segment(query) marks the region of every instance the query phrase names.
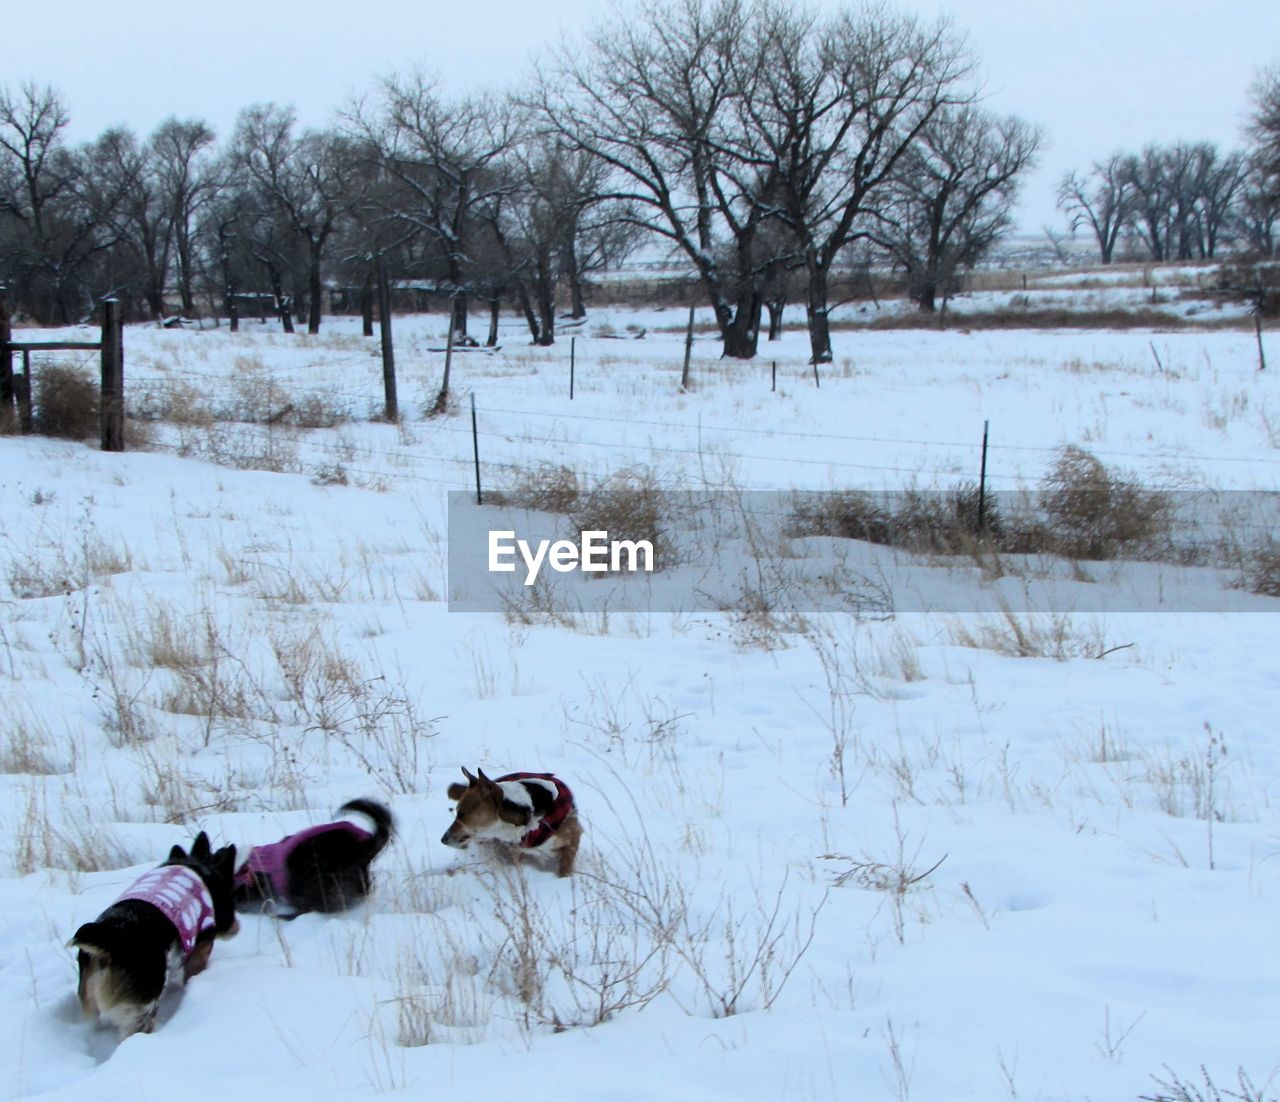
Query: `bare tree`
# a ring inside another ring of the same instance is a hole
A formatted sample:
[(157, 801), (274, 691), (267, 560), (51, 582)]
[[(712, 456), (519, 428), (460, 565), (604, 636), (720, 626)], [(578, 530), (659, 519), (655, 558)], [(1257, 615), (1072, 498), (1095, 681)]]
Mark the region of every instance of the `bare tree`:
[(1082, 226), (1088, 226), (1098, 244), (1101, 263), (1106, 266), (1113, 262), (1115, 248), (1124, 230), (1130, 223), (1134, 200), (1132, 179), (1126, 156), (1116, 153), (1104, 162), (1094, 162), (1089, 177), (1082, 177), (1073, 171), (1064, 178), (1058, 189), (1058, 205), (1068, 216), (1070, 229), (1073, 234)]
[(233, 141), (233, 155), (238, 169), (246, 174), (267, 200), (278, 210), (306, 250), (308, 333), (319, 332), (322, 313), (322, 269), (326, 246), (344, 210), (340, 139), (328, 132), (309, 131), (294, 137), (295, 116), (292, 109), (267, 104), (250, 106), (240, 113)]
[(1262, 170), (1268, 176), (1280, 182), (1280, 61), (1260, 71), (1250, 89), (1252, 107), (1250, 115), (1249, 134), (1255, 145)]
[(202, 120), (169, 118), (160, 124), (149, 140), (149, 151), (162, 202), (167, 206), (176, 266), (177, 285), (183, 312), (188, 315), (195, 313), (194, 284), (196, 262), (195, 233), (201, 210), (216, 197), (219, 181), (212, 153), (215, 134)]
[(1192, 233), (1197, 254), (1202, 258), (1211, 259), (1217, 255), (1220, 246), (1233, 236), (1239, 195), (1247, 177), (1249, 160), (1241, 150), (1222, 155), (1209, 142), (1198, 145), (1194, 185), (1196, 194)]
[(66, 148), (61, 137), (71, 118), (54, 88), (26, 83), (15, 94), (0, 88), (0, 260), (5, 278), (37, 317), (64, 323), (71, 321), (74, 310), (88, 306), (87, 278), (92, 261), (114, 243), (96, 211), (90, 209), (82, 199), (83, 160)]
[(620, 263), (631, 253), (643, 235), (643, 230), (637, 226), (632, 208), (626, 204), (599, 198), (607, 190), (608, 166), (581, 150), (571, 150), (561, 141), (555, 141), (550, 176), (559, 213), (557, 221), (560, 235), (558, 246), (559, 267), (568, 284), (569, 318), (578, 319), (586, 316), (585, 282), (592, 273)]
[(387, 195), (384, 216), (415, 232), (430, 248), (441, 265), (452, 300), (451, 326), (455, 339), (467, 336), (468, 292), (471, 288), (470, 253), (478, 209), (506, 195), (515, 186), (500, 164), (517, 137), (515, 120), (503, 106), (482, 96), (450, 101), (440, 95), (433, 80), (418, 72), (408, 77), (394, 77), (382, 83), (380, 101), (372, 110), (362, 105), (348, 114), (352, 134), (377, 157), (381, 171), (399, 186)]
[(127, 273), (119, 267), (123, 257), (116, 256), (114, 268), (117, 274), (113, 289), (116, 294), (132, 294), (141, 298), (150, 317), (160, 319), (164, 312), (164, 299), (173, 239), (171, 209), (162, 196), (159, 181), (146, 148), (128, 128), (110, 128), (83, 151), (84, 167), (78, 185), (83, 201), (102, 223), (111, 227), (114, 242), (130, 261)]
[(1249, 251), (1267, 257), (1273, 256), (1280, 252), (1280, 178), (1267, 172), (1265, 159), (1254, 157), (1247, 161), (1244, 180), (1238, 195), (1234, 210), (1239, 236)]
[(531, 98), (544, 124), (573, 150), (588, 155), (608, 170), (598, 198), (620, 204), (626, 221), (667, 241), (692, 266), (713, 309), (726, 357), (749, 358), (756, 353), (761, 297), (755, 278), (755, 240), (767, 213), (765, 202), (771, 174), (769, 166), (747, 151), (740, 130), (746, 75), (754, 80), (759, 70), (741, 59), (753, 47), (749, 26), (754, 10), (739, 0), (678, 0), (670, 4), (647, 3), (628, 19), (618, 19), (593, 31), (584, 50), (562, 47)]
[(1140, 154), (1126, 159), (1126, 170), (1133, 193), (1132, 213), (1133, 227), (1155, 261), (1213, 258), (1233, 201), (1243, 179), (1244, 159), (1238, 152), (1222, 157), (1211, 142), (1180, 142), (1170, 146), (1148, 145)]
[(939, 110), (968, 103), (973, 97), (965, 82), (974, 68), (963, 42), (946, 19), (928, 25), (877, 4), (854, 12), (844, 12), (820, 23), (782, 7), (768, 8), (758, 69), (760, 79), (751, 101), (752, 136), (747, 141), (778, 168), (778, 213), (790, 227), (803, 259), (807, 284), (807, 318), (813, 363), (831, 361), (829, 284), (832, 269), (849, 244), (869, 232), (871, 224), (884, 216), (880, 204), (888, 201), (887, 185), (894, 177), (900, 161)]
[(1139, 239), (1143, 242), (1152, 260), (1159, 262), (1170, 258), (1176, 233), (1175, 227), (1179, 218), (1176, 206), (1181, 183), (1176, 177), (1183, 167), (1168, 156), (1162, 148), (1153, 144), (1145, 147), (1141, 154), (1127, 156), (1125, 169), (1133, 192), (1132, 225)]
[(890, 200), (871, 235), (888, 251), (907, 273), (910, 297), (925, 311), (935, 311), (938, 294), (951, 294), (959, 269), (972, 266), (1008, 228), (1020, 176), (1032, 164), (1044, 138), (1038, 129), (1015, 117), (996, 117), (970, 106), (942, 110), (933, 116), (901, 160), (889, 188)]
[(1280, 63), (1276, 63), (1260, 71), (1250, 88), (1251, 107), (1250, 120), (1247, 132), (1252, 144), (1252, 150), (1246, 165), (1240, 213), (1246, 239), (1254, 250), (1268, 256), (1275, 255), (1280, 251), (1277, 228), (1280, 223)]

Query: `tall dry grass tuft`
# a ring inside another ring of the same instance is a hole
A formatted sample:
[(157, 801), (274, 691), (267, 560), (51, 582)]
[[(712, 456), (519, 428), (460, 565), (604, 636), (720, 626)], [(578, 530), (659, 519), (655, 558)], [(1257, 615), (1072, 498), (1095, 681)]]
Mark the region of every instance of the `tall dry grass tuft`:
[(1111, 559), (1120, 553), (1149, 555), (1160, 543), (1167, 544), (1171, 532), (1172, 504), (1167, 492), (1143, 488), (1135, 479), (1103, 464), (1094, 454), (1071, 445), (1061, 448), (1056, 461), (1041, 481), (1040, 496), (1053, 551), (1074, 558), (1097, 560)]
[(100, 432), (99, 409), (99, 388), (87, 371), (62, 365), (48, 365), (36, 373), (33, 401), (33, 426), (37, 434), (79, 441), (91, 439)]

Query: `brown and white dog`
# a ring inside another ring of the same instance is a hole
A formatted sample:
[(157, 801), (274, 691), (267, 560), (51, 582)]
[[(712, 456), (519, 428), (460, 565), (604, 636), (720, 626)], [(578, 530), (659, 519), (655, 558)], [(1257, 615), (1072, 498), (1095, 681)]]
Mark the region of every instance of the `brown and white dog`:
[(142, 876), (94, 921), (82, 925), (68, 944), (77, 950), (79, 973), (78, 997), (86, 1016), (116, 1025), (122, 1040), (136, 1032), (152, 1032), (159, 1000), (170, 980), (181, 974), (183, 983), (206, 968), (215, 937), (230, 937), (238, 928), (232, 896), (235, 846), (226, 846), (213, 853), (206, 833), (199, 833), (189, 854), (175, 844), (166, 863)]
[(558, 876), (565, 877), (572, 873), (582, 833), (571, 790), (559, 778), (547, 773), (511, 773), (491, 780), (478, 768), (474, 776), (464, 767), (462, 771), (468, 784), (452, 783), (446, 791), (450, 799), (456, 801), (455, 820), (440, 840), (446, 845), (462, 850), (473, 840), (499, 844), (515, 856), (536, 858), (555, 855)]

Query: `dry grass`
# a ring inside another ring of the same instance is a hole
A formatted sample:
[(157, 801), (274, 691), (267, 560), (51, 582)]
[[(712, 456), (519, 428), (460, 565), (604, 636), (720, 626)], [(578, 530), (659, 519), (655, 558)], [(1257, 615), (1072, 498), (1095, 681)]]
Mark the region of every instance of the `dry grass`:
[(14, 837), (14, 864), (17, 872), (25, 875), (42, 868), (56, 868), (70, 871), (93, 872), (124, 867), (134, 864), (135, 860), (114, 833), (86, 812), (76, 808), (62, 792), (57, 821), (49, 811), (50, 801), (45, 782), (40, 779), (27, 788), (25, 808), (20, 814)]
[(1168, 493), (1144, 488), (1133, 478), (1105, 465), (1090, 452), (1074, 446), (1065, 446), (1040, 484), (1040, 503), (1046, 515), (1050, 547), (1056, 552), (1075, 559), (1108, 560), (1123, 552), (1131, 556), (1152, 554), (1160, 546), (1169, 544), (1172, 506)]
[(542, 464), (532, 470), (521, 473), (512, 486), (506, 489), (490, 491), (487, 496), (491, 504), (554, 513), (567, 514), (578, 507), (582, 492), (580, 480), (572, 469), (562, 465)]
[(979, 525), (979, 486), (968, 482), (952, 490), (937, 492), (909, 490), (893, 494), (846, 490), (800, 497), (789, 530), (791, 535), (838, 537), (903, 548), (918, 553), (950, 555), (972, 554), (983, 540), (999, 540), (1005, 528), (994, 498), (987, 499)]
[(1236, 582), (1238, 586), (1256, 594), (1273, 597), (1280, 597), (1280, 541), (1269, 535), (1264, 541), (1240, 553), (1239, 573)]
[(35, 377), (35, 393), (33, 397), (33, 427), (38, 434), (78, 441), (94, 438), (100, 433), (99, 406), (99, 388), (88, 372), (67, 366), (51, 365), (38, 370)]
[(950, 627), (951, 642), (959, 646), (987, 650), (1010, 657), (1029, 658), (1050, 658), (1060, 662), (1082, 657), (1100, 658), (1111, 650), (1098, 624), (1092, 620), (1079, 622), (1069, 614), (1028, 612), (1020, 615), (1001, 600), (1000, 612), (955, 622)]

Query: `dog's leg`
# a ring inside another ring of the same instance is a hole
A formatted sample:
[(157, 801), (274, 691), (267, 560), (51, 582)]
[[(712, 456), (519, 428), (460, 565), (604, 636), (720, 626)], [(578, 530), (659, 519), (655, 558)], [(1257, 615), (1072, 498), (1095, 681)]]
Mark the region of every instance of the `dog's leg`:
[(183, 964), (183, 980), (184, 984), (192, 977), (201, 973), (207, 967), (213, 947), (213, 940), (210, 938), (206, 940), (197, 941), (190, 955)]
[(580, 823), (575, 813), (569, 816), (561, 826), (558, 833), (562, 843), (558, 856), (558, 876), (562, 878), (567, 877), (573, 872), (579, 845), (583, 831)]

